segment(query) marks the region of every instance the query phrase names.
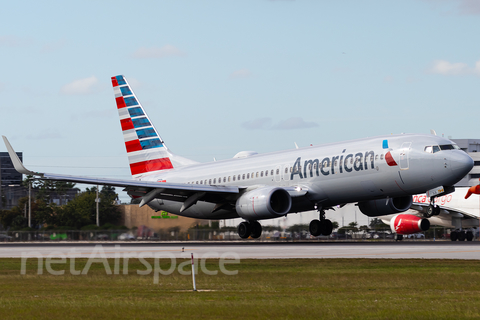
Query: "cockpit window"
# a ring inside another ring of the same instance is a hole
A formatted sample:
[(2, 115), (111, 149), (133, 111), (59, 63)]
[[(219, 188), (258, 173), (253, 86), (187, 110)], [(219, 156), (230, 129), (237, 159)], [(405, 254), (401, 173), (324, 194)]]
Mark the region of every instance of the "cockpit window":
[(449, 145), (431, 146), (426, 146), (424, 149), (425, 152), (430, 153), (434, 153), (438, 152), (442, 150), (459, 150), (460, 148), (455, 144), (447, 144)]
[(443, 150), (448, 150), (461, 149), (457, 146), (459, 145), (454, 144), (452, 145), (440, 145), (440, 149)]

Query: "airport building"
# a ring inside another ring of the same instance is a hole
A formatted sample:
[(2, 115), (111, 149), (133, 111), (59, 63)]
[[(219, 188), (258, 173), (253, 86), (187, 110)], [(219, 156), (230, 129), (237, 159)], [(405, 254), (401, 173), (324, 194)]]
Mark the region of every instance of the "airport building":
[[(0, 210), (3, 209), (9, 210), (16, 206), (21, 198), (28, 196), (28, 187), (23, 185), (23, 175), (16, 171), (10, 158), (7, 152), (0, 152), (0, 179), (1, 183), (0, 192)], [(56, 205), (62, 204), (71, 200), (77, 195), (80, 190), (77, 188), (72, 188), (64, 195), (59, 195), (53, 192), (50, 196), (51, 202), (58, 204)], [(16, 152), (16, 153), (19, 158), (23, 163), (23, 152)], [(36, 197), (37, 190), (32, 189), (32, 198)]]

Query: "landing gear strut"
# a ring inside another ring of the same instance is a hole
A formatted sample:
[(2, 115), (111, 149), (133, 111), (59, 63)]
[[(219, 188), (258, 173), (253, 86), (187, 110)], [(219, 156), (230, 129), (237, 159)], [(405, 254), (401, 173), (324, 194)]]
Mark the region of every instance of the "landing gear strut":
[(440, 207), (435, 204), (435, 197), (431, 197), (430, 200), (430, 204), (428, 208), (427, 207), (427, 212), (423, 215), (427, 218), (429, 218), (433, 216), (441, 214), (440, 213)]
[(258, 238), (260, 237), (262, 232), (262, 228), (261, 224), (257, 221), (245, 221), (240, 223), (237, 229), (237, 231), (240, 237), (244, 239), (248, 238), (250, 236), (253, 238)]
[(314, 236), (318, 236), (322, 235), (327, 236), (331, 234), (333, 230), (333, 225), (331, 221), (325, 218), (325, 211), (323, 210), (319, 210), (320, 217), (320, 220), (313, 220), (310, 222), (309, 229), (311, 235)]

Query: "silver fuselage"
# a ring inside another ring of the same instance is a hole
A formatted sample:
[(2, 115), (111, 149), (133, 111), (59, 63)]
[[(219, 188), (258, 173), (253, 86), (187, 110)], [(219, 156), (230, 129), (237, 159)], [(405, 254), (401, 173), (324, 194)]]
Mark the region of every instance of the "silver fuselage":
[[(313, 209), (318, 202), (324, 207), (329, 207), (342, 204), (384, 198), (418, 194), (439, 186), (452, 186), (466, 175), (473, 166), (473, 161), (464, 151), (455, 149), (431, 153), (424, 151), (427, 146), (455, 144), (450, 140), (432, 135), (402, 134), (376, 137), (263, 154), (257, 154), (242, 158), (237, 158), (202, 164), (198, 164), (177, 168), (139, 177), (143, 181), (158, 181), (178, 183), (237, 186), (252, 188), (263, 186), (296, 187), (307, 189), (308, 193), (303, 197), (295, 198), (290, 212), (299, 212)], [(214, 204), (200, 201), (189, 209), (180, 213), (181, 202), (156, 199), (149, 204), (154, 210), (163, 210), (188, 217), (214, 219), (235, 218), (239, 216), (232, 210), (221, 210), (211, 214)], [(395, 162), (394, 166), (385, 159), (388, 151)]]

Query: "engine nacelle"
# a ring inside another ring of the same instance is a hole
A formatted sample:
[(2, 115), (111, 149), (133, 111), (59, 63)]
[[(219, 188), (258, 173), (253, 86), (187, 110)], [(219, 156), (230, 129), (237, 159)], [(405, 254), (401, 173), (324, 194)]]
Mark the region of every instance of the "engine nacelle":
[(391, 218), (390, 225), (392, 232), (403, 235), (411, 234), (423, 231), (427, 231), (430, 227), (430, 223), (428, 219), (422, 218), (414, 215), (406, 214), (399, 214)]
[(412, 196), (403, 196), (405, 197), (400, 197), (385, 199), (373, 200), (361, 202), (358, 203), (358, 207), (362, 213), (370, 217), (373, 217), (398, 213), (403, 212), (409, 209), (413, 202)]
[(236, 200), (236, 210), (239, 216), (247, 220), (257, 220), (273, 218), (277, 218), (288, 213), (291, 207), (292, 203), (291, 197), (287, 191), (281, 188), (275, 187), (262, 187), (245, 193)]

